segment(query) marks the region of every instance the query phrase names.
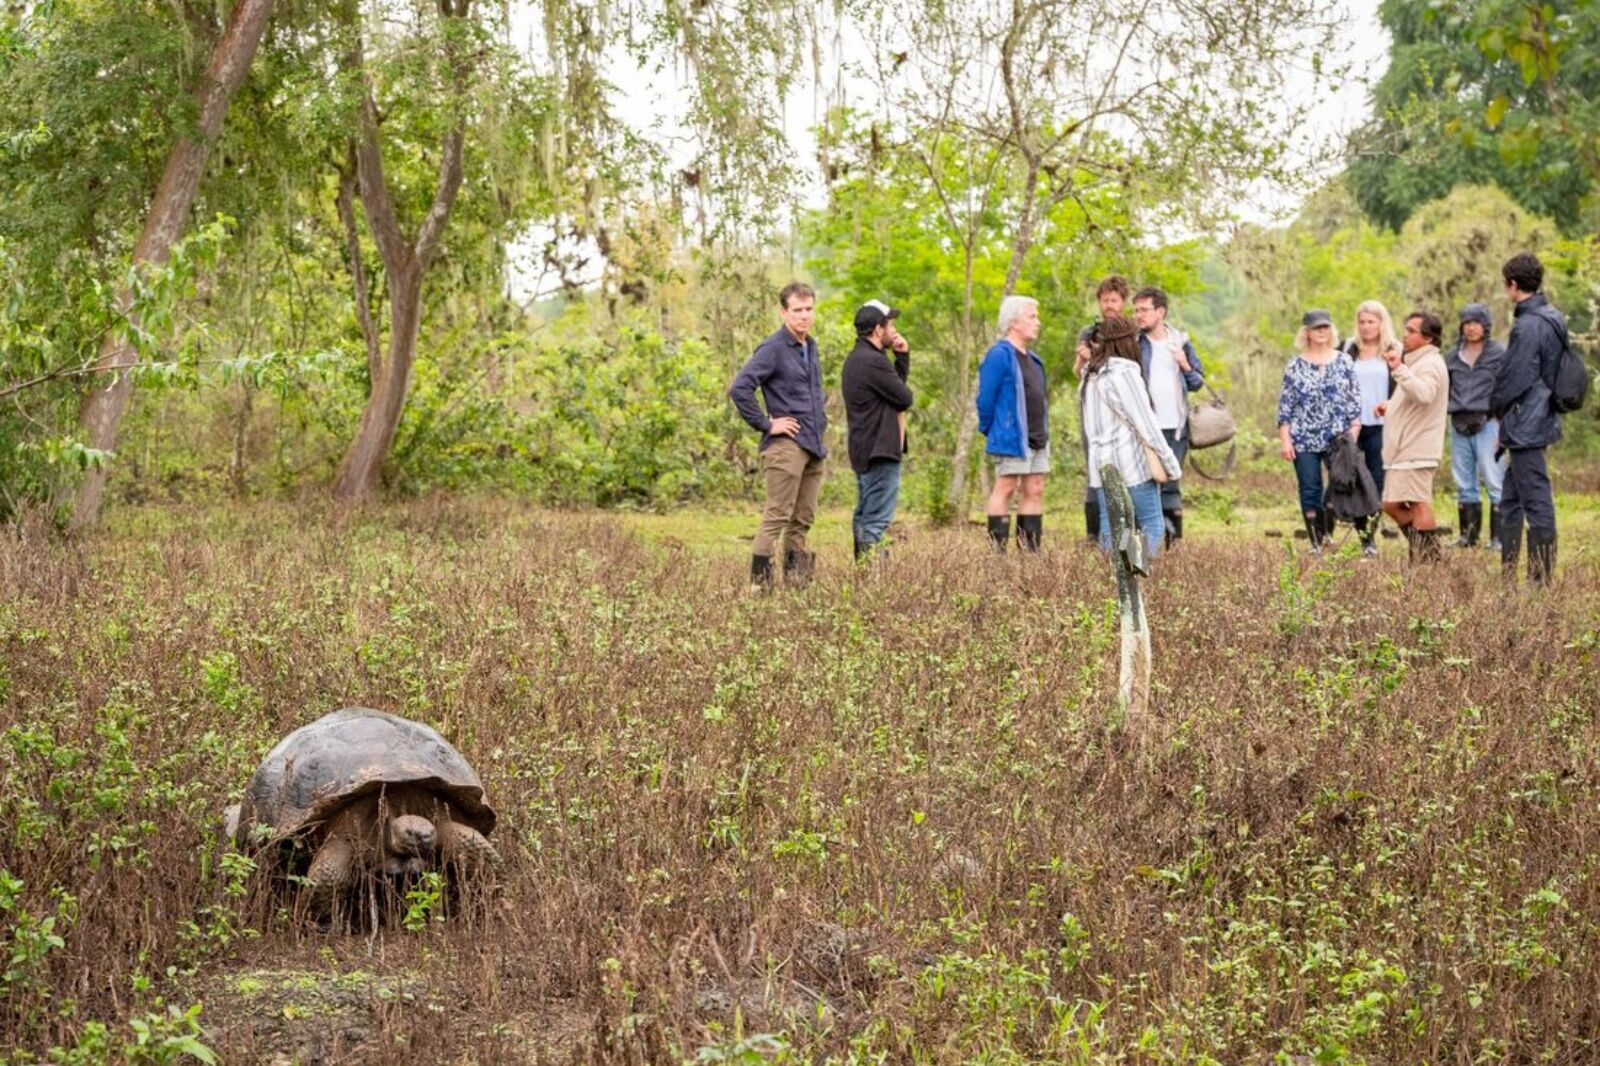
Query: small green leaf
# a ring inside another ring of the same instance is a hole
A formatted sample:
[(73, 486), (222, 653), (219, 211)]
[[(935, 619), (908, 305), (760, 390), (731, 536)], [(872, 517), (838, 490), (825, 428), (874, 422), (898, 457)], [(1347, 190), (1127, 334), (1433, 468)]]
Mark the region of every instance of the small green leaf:
[(1498, 95), (1487, 106), (1485, 110), (1485, 122), (1491, 130), (1498, 129), (1509, 107), (1509, 99), (1503, 95)]

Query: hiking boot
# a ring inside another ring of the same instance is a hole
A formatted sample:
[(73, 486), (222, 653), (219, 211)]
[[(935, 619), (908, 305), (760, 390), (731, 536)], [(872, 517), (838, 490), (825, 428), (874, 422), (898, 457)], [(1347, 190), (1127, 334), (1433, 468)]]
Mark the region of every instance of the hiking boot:
[(1441, 553), (1438, 530), (1434, 529), (1412, 531), (1412, 546), (1411, 559), (1412, 563), (1431, 564), (1441, 561)]
[(786, 584), (791, 584), (798, 588), (802, 588), (808, 585), (814, 572), (815, 554), (807, 551), (789, 549), (784, 552), (784, 575)]
[(771, 588), (772, 582), (771, 556), (753, 555), (751, 560), (750, 575), (751, 589), (757, 591), (765, 591)]

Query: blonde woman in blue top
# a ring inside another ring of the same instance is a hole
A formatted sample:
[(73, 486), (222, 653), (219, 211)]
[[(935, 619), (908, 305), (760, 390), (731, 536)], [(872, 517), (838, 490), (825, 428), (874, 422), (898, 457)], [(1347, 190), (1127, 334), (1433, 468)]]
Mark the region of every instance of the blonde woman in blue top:
[[(1376, 406), (1388, 400), (1391, 389), (1391, 377), (1386, 358), (1389, 353), (1400, 351), (1401, 346), (1390, 314), (1381, 302), (1369, 299), (1358, 306), (1353, 336), (1343, 349), (1352, 360), (1361, 403), (1360, 428), (1356, 442), (1380, 497), (1385, 483), (1382, 454), (1384, 417), (1376, 413)], [(1376, 515), (1356, 523), (1362, 542), (1364, 556), (1373, 557), (1377, 551), (1374, 536), (1378, 523)]]
[(1285, 369), (1277, 412), (1281, 457), (1294, 464), (1301, 508), (1313, 550), (1319, 553), (1333, 525), (1324, 506), (1324, 466), (1329, 448), (1340, 433), (1348, 433), (1353, 440), (1359, 435), (1361, 404), (1352, 361), (1339, 351), (1331, 317), (1326, 310), (1305, 311), (1295, 345), (1300, 350)]

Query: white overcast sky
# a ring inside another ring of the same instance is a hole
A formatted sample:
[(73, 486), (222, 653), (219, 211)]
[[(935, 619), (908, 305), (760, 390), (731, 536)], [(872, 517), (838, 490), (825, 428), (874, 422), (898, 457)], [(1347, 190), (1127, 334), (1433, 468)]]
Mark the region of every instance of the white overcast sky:
[[(1312, 103), (1310, 123), (1296, 142), (1305, 152), (1321, 156), (1305, 162), (1330, 173), (1338, 164), (1336, 148), (1369, 114), (1371, 80), (1381, 75), (1387, 64), (1388, 38), (1377, 19), (1378, 0), (1345, 0), (1350, 24), (1344, 38), (1349, 53), (1327, 57), (1332, 65), (1356, 59), (1357, 76), (1339, 83), (1315, 79), (1307, 69), (1290, 72), (1287, 92), (1291, 101)], [(692, 141), (684, 127), (687, 94), (671, 65), (664, 71), (639, 67), (623, 59), (609, 73), (619, 97), (619, 111), (636, 130), (668, 134), (682, 149), (685, 164), (692, 154)], [(804, 204), (821, 205), (824, 188), (815, 164), (816, 145), (812, 130), (821, 120), (823, 103), (809, 76), (790, 93), (779, 118), (809, 184), (801, 196)], [(1267, 222), (1284, 220), (1296, 211), (1299, 194), (1276, 189), (1240, 190), (1240, 201), (1248, 205), (1241, 213), (1248, 221)], [(542, 36), (537, 11), (524, 1), (512, 3), (512, 42), (533, 56), (542, 53)], [(533, 280), (527, 267), (520, 268), (514, 288), (526, 288)], [(1358, 62), (1362, 56), (1372, 56), (1373, 62)], [(533, 238), (524, 247), (538, 244)]]

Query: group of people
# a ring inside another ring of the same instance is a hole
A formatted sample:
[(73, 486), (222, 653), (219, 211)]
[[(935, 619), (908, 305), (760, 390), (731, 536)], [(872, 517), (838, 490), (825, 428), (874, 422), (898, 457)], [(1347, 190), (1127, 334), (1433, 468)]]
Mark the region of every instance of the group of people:
[[(1314, 550), (1320, 550), (1335, 528), (1340, 508), (1332, 505), (1330, 483), (1342, 480), (1346, 496), (1374, 498), (1408, 539), (1412, 561), (1431, 562), (1440, 558), (1438, 523), (1432, 506), (1434, 478), (1448, 433), (1458, 504), (1458, 547), (1475, 547), (1485, 531), (1482, 493), (1489, 495), (1487, 546), (1500, 552), (1505, 570), (1515, 573), (1526, 526), (1529, 581), (1544, 585), (1554, 572), (1557, 534), (1554, 500), (1544, 451), (1562, 438), (1561, 414), (1553, 399), (1557, 369), (1570, 344), (1566, 321), (1541, 292), (1544, 268), (1536, 256), (1523, 252), (1504, 263), (1501, 276), (1515, 311), (1507, 343), (1496, 341), (1489, 307), (1475, 302), (1460, 309), (1458, 334), (1447, 355), (1442, 320), (1430, 310), (1409, 312), (1397, 339), (1390, 313), (1376, 300), (1359, 305), (1353, 337), (1341, 348), (1330, 314), (1322, 309), (1304, 312), (1296, 342), (1297, 354), (1285, 369), (1277, 412), (1281, 456), (1295, 466), (1301, 512)], [(1346, 513), (1361, 536), (1364, 556), (1376, 555), (1377, 508), (1356, 506)]]
[[(1366, 556), (1375, 555), (1380, 506), (1409, 540), (1413, 561), (1430, 561), (1440, 556), (1431, 485), (1448, 427), (1459, 505), (1460, 547), (1475, 546), (1484, 530), (1480, 483), (1489, 496), (1488, 542), (1514, 570), (1527, 526), (1529, 578), (1543, 584), (1553, 572), (1557, 528), (1544, 450), (1561, 438), (1561, 417), (1552, 401), (1556, 366), (1568, 344), (1566, 321), (1542, 294), (1543, 266), (1535, 256), (1521, 253), (1501, 271), (1516, 314), (1506, 345), (1494, 340), (1489, 308), (1473, 303), (1461, 309), (1459, 337), (1446, 357), (1442, 321), (1432, 311), (1412, 311), (1397, 338), (1390, 313), (1376, 300), (1359, 305), (1352, 339), (1342, 347), (1328, 311), (1305, 311), (1280, 394), (1277, 421), (1282, 458), (1294, 464), (1301, 508), (1313, 550), (1321, 551), (1341, 515), (1355, 524)], [(1169, 296), (1154, 285), (1133, 292), (1125, 279), (1112, 275), (1096, 288), (1101, 317), (1078, 332), (1075, 360), (1088, 482), (1084, 503), (1086, 535), (1108, 549), (1111, 537), (1101, 471), (1114, 466), (1127, 487), (1149, 559), (1183, 538), (1182, 464), (1189, 447), (1190, 394), (1205, 385), (1202, 361), (1188, 337), (1168, 320)], [(779, 292), (782, 326), (760, 343), (728, 391), (743, 420), (760, 433), (766, 498), (750, 561), (752, 584), (770, 586), (779, 544), (786, 581), (805, 580), (815, 565), (807, 544), (826, 458), (823, 374), (814, 336), (815, 291), (796, 281)], [(1044, 362), (1035, 350), (1042, 328), (1037, 300), (1013, 294), (1001, 302), (996, 340), (980, 362), (975, 413), (995, 475), (985, 509), (991, 543), (1002, 553), (1013, 538), (1023, 550), (1038, 551), (1043, 535), (1043, 483), (1051, 468), (1048, 389)], [(895, 515), (911, 405), (909, 343), (897, 327), (898, 309), (873, 299), (855, 312), (856, 340), (841, 373), (849, 458), (859, 489), (851, 523), (857, 559), (879, 548)]]

